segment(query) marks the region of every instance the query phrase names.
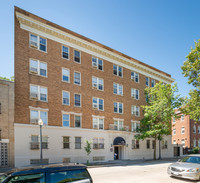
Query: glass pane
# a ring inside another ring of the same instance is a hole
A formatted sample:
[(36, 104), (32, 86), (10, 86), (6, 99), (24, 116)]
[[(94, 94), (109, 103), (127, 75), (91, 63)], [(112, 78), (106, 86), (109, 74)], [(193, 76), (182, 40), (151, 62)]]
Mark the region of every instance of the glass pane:
[(118, 107), (117, 103), (114, 103), (114, 112), (115, 112), (119, 111), (117, 109), (117, 105)]
[(38, 93), (38, 86), (31, 85), (30, 89), (31, 91), (31, 93)]
[(32, 60), (30, 60), (30, 71), (38, 72), (38, 61)]
[(38, 121), (38, 111), (32, 110), (31, 111), (31, 120), (37, 119)]
[(46, 46), (45, 45), (41, 45), (40, 43), (40, 50), (44, 51), (45, 53), (46, 51)]
[(47, 113), (48, 112), (45, 112), (41, 111), (40, 114), (40, 116), (43, 122), (43, 124), (47, 125), (48, 124)]
[(37, 42), (37, 36), (32, 34), (30, 36), (31, 41), (38, 43)]

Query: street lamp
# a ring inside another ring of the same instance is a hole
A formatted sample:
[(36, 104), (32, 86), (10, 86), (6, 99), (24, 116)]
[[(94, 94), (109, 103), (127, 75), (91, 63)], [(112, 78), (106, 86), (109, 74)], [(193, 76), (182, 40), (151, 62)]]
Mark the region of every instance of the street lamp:
[(42, 130), (43, 122), (41, 118), (38, 122), (38, 125), (40, 125), (40, 165), (42, 165), (43, 158), (42, 149)]

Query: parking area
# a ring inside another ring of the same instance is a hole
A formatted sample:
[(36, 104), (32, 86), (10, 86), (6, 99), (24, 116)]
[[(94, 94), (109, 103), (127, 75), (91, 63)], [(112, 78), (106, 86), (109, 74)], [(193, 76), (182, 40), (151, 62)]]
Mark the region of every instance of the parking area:
[(142, 161), (144, 162), (136, 161), (138, 162), (132, 161), (124, 161), (114, 164), (107, 165), (99, 167), (92, 167), (88, 168), (89, 171), (95, 183), (134, 183), (132, 182), (141, 183), (184, 183), (188, 183), (193, 182), (200, 183), (200, 181), (194, 181), (170, 177), (167, 173), (167, 169), (168, 165), (176, 161), (174, 160), (158, 160), (154, 161)]

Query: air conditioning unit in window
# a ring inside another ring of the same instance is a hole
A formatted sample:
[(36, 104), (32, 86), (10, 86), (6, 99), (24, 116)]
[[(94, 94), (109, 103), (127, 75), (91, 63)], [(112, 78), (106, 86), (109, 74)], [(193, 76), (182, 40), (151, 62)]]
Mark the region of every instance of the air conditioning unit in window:
[(30, 47), (35, 48), (37, 48), (38, 47), (36, 42), (30, 41)]
[(92, 65), (92, 67), (97, 67), (97, 63), (93, 62)]
[(38, 94), (32, 93), (31, 92), (30, 98), (32, 99), (36, 99), (37, 101), (38, 97)]
[(97, 84), (95, 82), (93, 85), (93, 88), (97, 88)]
[(31, 74), (32, 73), (37, 74), (38, 73), (36, 68), (32, 67), (30, 69)]
[(38, 124), (38, 119), (31, 119), (31, 124)]
[(98, 105), (97, 104), (93, 104), (93, 108), (96, 109), (98, 108)]
[(98, 125), (93, 125), (93, 129), (98, 129)]

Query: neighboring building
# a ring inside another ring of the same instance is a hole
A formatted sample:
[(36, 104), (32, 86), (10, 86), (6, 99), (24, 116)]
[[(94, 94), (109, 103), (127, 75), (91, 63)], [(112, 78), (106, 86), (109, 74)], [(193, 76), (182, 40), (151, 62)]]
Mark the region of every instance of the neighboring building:
[[(145, 87), (152, 87), (160, 80), (166, 83), (171, 83), (175, 80), (168, 74), (139, 61), (101, 44), (32, 14), (16, 7), (15, 10), (15, 144), (15, 161), (17, 166), (37, 163), (40, 157), (39, 146), (39, 132), (38, 121), (41, 117), (45, 125), (43, 127), (43, 154), (45, 161), (50, 163), (59, 162), (86, 162), (87, 157), (84, 148), (86, 138), (93, 141), (93, 148), (90, 158), (90, 162), (114, 160), (114, 153), (117, 153), (116, 159), (153, 159), (153, 140), (138, 141), (133, 137), (137, 133), (137, 129), (143, 116), (141, 106), (146, 103), (144, 92)], [(162, 157), (169, 157), (173, 156), (173, 152), (171, 142), (171, 136), (167, 136), (163, 144)]]
[(183, 145), (184, 148), (187, 148), (200, 147), (200, 120), (197, 122), (193, 121), (195, 120), (190, 119), (190, 116), (186, 115), (180, 113), (180, 119), (175, 120), (174, 118), (172, 121), (172, 143), (175, 144), (179, 144)]
[(10, 81), (2, 80), (0, 80), (0, 168), (5, 167), (13, 167), (14, 165), (14, 82)]

